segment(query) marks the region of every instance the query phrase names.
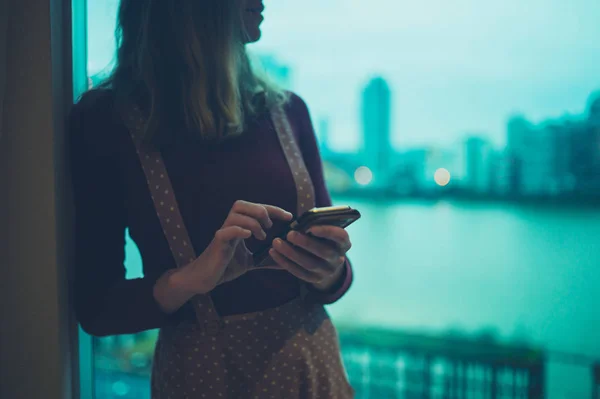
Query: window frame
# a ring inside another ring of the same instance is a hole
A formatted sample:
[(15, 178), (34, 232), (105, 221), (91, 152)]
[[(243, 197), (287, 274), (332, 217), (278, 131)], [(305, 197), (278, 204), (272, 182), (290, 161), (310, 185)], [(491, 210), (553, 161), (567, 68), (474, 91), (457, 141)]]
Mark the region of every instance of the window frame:
[[(71, 3), (71, 28), (72, 32), (71, 54), (72, 58), (71, 62), (73, 103), (80, 97), (88, 88), (88, 73), (87, 62), (88, 58), (87, 43), (87, 0), (65, 0)], [(93, 337), (84, 332), (82, 328), (78, 325), (77, 332), (78, 368), (78, 379), (80, 398), (85, 399), (93, 399), (95, 395), (94, 354)]]

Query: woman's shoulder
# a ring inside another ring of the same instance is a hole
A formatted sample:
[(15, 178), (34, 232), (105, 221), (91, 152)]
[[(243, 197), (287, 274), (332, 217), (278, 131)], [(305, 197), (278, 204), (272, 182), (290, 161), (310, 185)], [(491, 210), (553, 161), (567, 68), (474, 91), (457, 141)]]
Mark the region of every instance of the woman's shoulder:
[(71, 118), (75, 117), (84, 119), (87, 121), (98, 122), (103, 121), (105, 122), (112, 118), (114, 113), (115, 96), (111, 89), (98, 88), (89, 90), (82, 94), (73, 106), (71, 112)]
[(308, 116), (308, 108), (306, 103), (302, 97), (296, 93), (291, 91), (286, 91), (286, 101), (285, 105), (286, 111), (290, 114), (294, 116), (303, 118)]
[(72, 145), (80, 149), (90, 150), (98, 154), (112, 152), (118, 147), (119, 138), (126, 128), (118, 114), (116, 109), (114, 92), (110, 89), (98, 88), (100, 89), (92, 89), (83, 94), (71, 109), (70, 116), (70, 132)]
[(288, 91), (284, 109), (290, 121), (296, 128), (294, 129), (300, 136), (308, 130), (312, 130), (312, 124), (310, 112), (306, 102), (302, 97), (294, 92)]

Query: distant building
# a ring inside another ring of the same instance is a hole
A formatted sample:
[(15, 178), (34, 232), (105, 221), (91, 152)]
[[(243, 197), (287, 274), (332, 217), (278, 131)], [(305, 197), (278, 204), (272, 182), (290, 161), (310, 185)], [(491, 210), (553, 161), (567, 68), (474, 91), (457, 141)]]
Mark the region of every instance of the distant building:
[(507, 134), (508, 138), (507, 151), (511, 158), (512, 169), (511, 174), (513, 178), (511, 186), (513, 193), (538, 196), (557, 195), (600, 195), (600, 100), (591, 103), (587, 119), (566, 117), (559, 119), (546, 121), (534, 126), (522, 118), (513, 118), (508, 124)]
[(382, 77), (376, 77), (370, 81), (364, 89), (362, 95), (362, 123), (363, 145), (363, 155), (364, 163), (373, 173), (373, 185), (378, 186), (386, 186), (388, 183), (393, 153), (391, 142), (391, 92), (388, 84)]
[(573, 160), (573, 137), (578, 136), (583, 126), (578, 122), (573, 122), (566, 120), (561, 121), (553, 121), (545, 123), (541, 128), (546, 132), (546, 136), (551, 143), (551, 153), (549, 174), (551, 183), (551, 194), (567, 194), (572, 193), (575, 188), (576, 180), (572, 170)]
[(575, 183), (574, 191), (578, 194), (583, 195), (600, 196), (600, 94), (592, 96), (589, 103), (587, 115), (574, 131), (571, 136), (571, 171), (574, 177)]
[(589, 160), (590, 164), (590, 173), (595, 177), (591, 183), (590, 192), (596, 196), (600, 196), (600, 94), (595, 94), (588, 111), (588, 117), (587, 121), (588, 129), (586, 140), (589, 146), (590, 150)]
[(492, 187), (491, 178), (493, 177), (491, 172), (492, 162), (492, 146), (488, 141), (480, 137), (468, 137), (464, 144), (465, 170), (465, 175), (462, 186), (471, 192), (480, 194), (489, 193)]
[(489, 170), (490, 176), (490, 194), (503, 197), (511, 193), (511, 183), (513, 180), (513, 171), (511, 157), (506, 150), (490, 150), (490, 166)]
[(554, 184), (552, 173), (553, 165), (553, 144), (549, 130), (537, 128), (524, 118), (516, 117), (510, 120), (507, 127), (507, 149), (511, 157), (513, 181), (511, 183), (511, 191), (515, 194), (530, 196), (542, 196), (556, 193), (557, 189)]
[(412, 195), (424, 191), (429, 184), (426, 174), (426, 166), (428, 153), (427, 149), (418, 148), (404, 151), (398, 155), (399, 162), (395, 166), (390, 176), (391, 185), (394, 192), (401, 195)]

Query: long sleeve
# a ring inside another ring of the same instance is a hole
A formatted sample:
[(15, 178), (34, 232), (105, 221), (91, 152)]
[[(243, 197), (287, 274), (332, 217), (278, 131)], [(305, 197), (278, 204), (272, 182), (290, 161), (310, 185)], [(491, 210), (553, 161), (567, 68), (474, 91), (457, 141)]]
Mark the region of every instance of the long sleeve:
[(75, 207), (75, 260), (74, 287), (75, 311), (83, 329), (91, 335), (100, 336), (133, 333), (161, 326), (169, 316), (162, 312), (153, 296), (153, 286), (158, 276), (129, 280), (125, 279), (125, 233), (127, 218), (124, 202), (124, 192), (119, 165), (117, 144), (111, 142), (114, 132), (104, 131), (107, 127), (106, 118), (111, 112), (102, 109), (102, 103), (84, 105), (80, 103), (72, 110), (70, 122), (70, 145), (72, 178)]
[[(309, 111), (305, 103), (300, 97), (293, 95), (291, 101), (297, 126), (299, 133), (299, 144), (307, 168), (313, 182), (315, 193), (315, 202), (317, 207), (325, 207), (333, 205), (325, 182), (323, 170), (323, 165), (314, 130)], [(336, 302), (346, 294), (352, 284), (353, 278), (353, 274), (351, 265), (348, 259), (346, 259), (344, 272), (338, 284), (329, 292), (324, 293), (313, 291), (310, 292), (311, 298), (318, 303), (329, 304)]]

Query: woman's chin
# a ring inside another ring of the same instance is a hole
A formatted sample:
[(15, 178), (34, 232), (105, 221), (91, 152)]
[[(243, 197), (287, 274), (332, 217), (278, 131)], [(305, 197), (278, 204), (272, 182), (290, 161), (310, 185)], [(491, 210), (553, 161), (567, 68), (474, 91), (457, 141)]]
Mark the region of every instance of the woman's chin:
[(248, 27), (246, 30), (246, 36), (245, 34), (246, 43), (253, 43), (259, 41), (261, 37), (261, 31), (259, 27)]

